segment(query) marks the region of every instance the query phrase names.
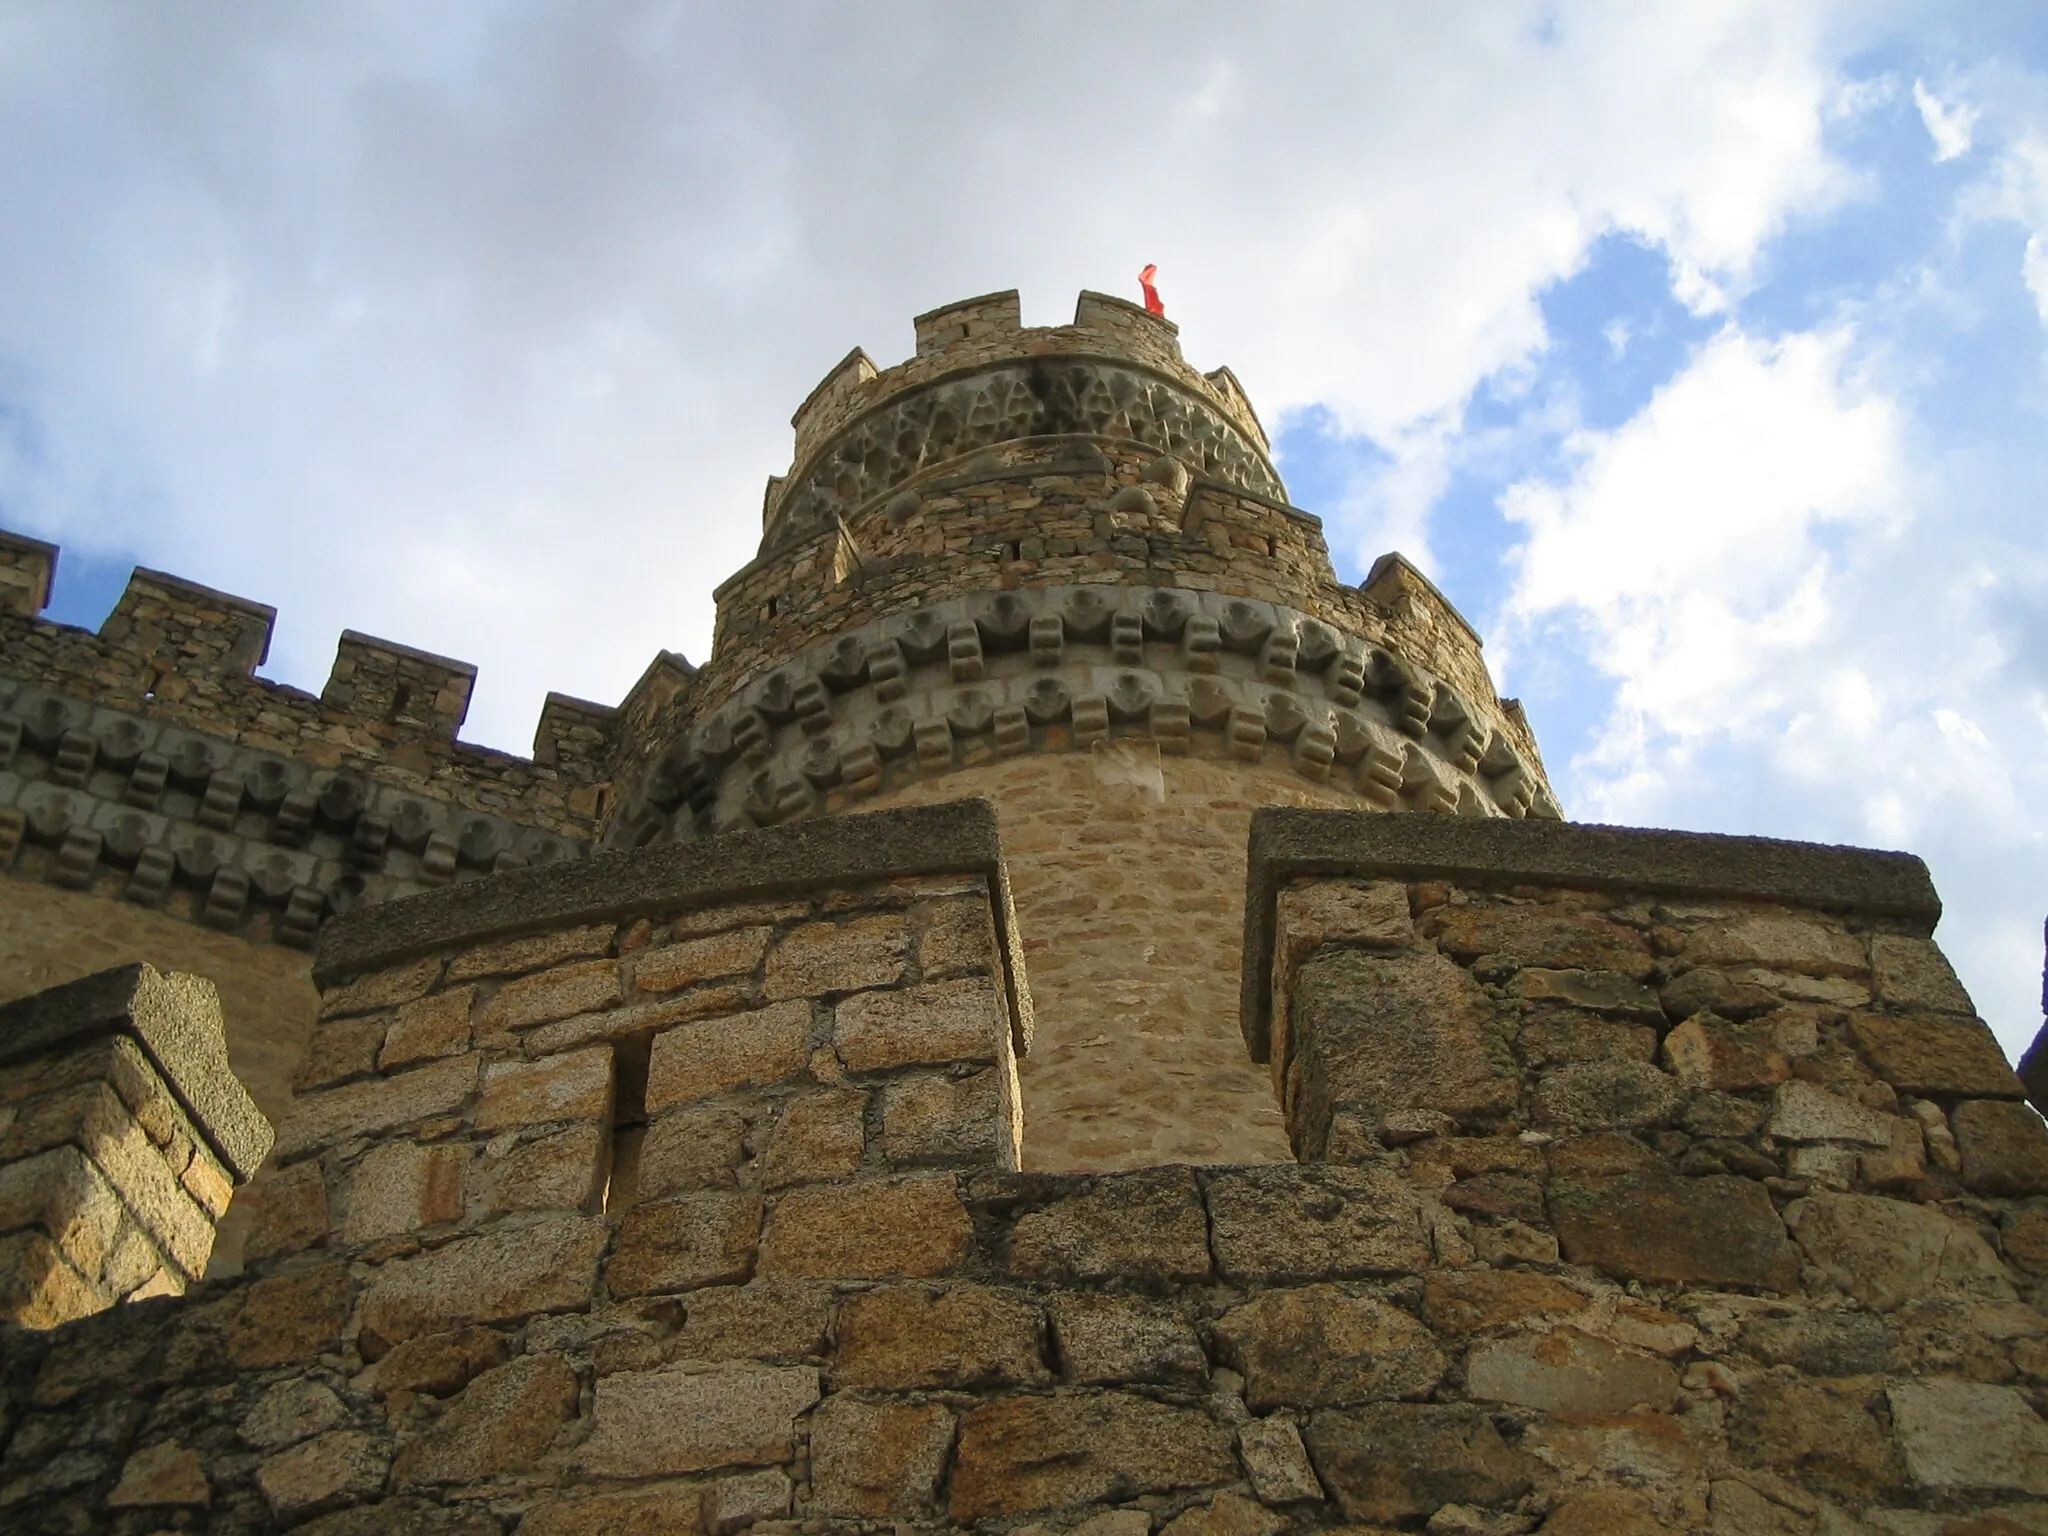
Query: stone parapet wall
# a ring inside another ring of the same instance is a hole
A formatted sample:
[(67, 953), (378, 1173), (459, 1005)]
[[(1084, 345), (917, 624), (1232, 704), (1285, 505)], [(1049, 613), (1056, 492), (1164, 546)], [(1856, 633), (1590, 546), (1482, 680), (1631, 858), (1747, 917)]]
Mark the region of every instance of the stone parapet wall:
[(270, 1145), (272, 1131), (229, 1070), (218, 997), (210, 984), (187, 975), (163, 977), (140, 965), (99, 974), (0, 1007), (0, 1319), (30, 1328), (50, 1328), (125, 1301), (181, 1292), (205, 1273), (216, 1230), (234, 1188), (252, 1177)]
[[(1084, 291), (1078, 299), (1072, 326), (1023, 328), (1018, 294), (1013, 290), (945, 305), (914, 320), (916, 355), (895, 367), (879, 371), (858, 349), (834, 369), (795, 414), (795, 462), (798, 472), (838, 433), (890, 401), (925, 390), (947, 377), (1035, 359), (1054, 364), (1066, 357), (1130, 364), (1168, 380), (1188, 397), (1220, 412), (1262, 457), (1268, 450), (1266, 436), (1235, 378), (1224, 368), (1205, 375), (1184, 362), (1174, 323), (1114, 296)], [(764, 522), (772, 527), (781, 511), (772, 499)]]
[[(1447, 1109), (1375, 1104), (1354, 1076), (1316, 1163), (1055, 1175), (1007, 1172), (1014, 1102), (977, 1087), (1019, 1037), (1013, 927), (986, 809), (953, 806), (845, 818), (613, 859), (618, 906), (600, 922), (585, 869), (540, 872), (367, 911), (335, 927), (319, 958), (331, 1048), (357, 1063), (300, 1104), (284, 1135), (299, 1194), (265, 1213), (257, 1276), (37, 1335), (1, 1334), (0, 1515), (21, 1531), (608, 1532), (1087, 1532), (1089, 1536), (1252, 1536), (1363, 1531), (1978, 1536), (2037, 1528), (2048, 1496), (2048, 1433), (2034, 1402), (2048, 1380), (2048, 1214), (2039, 1130), (1931, 944), (1932, 893), (1911, 861), (1759, 843), (1740, 889), (1707, 881), (1724, 843), (1631, 897), (1627, 838), (1596, 829), (1361, 816), (1295, 820), (1252, 850), (1253, 950), (1283, 999), (1280, 1061), (1362, 1062), (1373, 1053), (1457, 1065)], [(1426, 963), (1436, 993), (1346, 970)], [(1444, 988), (1487, 998), (1477, 1016), (1442, 1004)], [(1474, 1016), (1479, 1040), (1443, 1047)]]

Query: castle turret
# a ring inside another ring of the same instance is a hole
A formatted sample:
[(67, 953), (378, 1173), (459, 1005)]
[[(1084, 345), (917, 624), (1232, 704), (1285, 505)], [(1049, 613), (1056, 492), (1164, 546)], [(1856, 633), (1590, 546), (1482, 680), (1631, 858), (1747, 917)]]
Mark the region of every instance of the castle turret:
[(1428, 581), (1397, 555), (1382, 559), (1361, 588), (1338, 582), (1316, 518), (1290, 505), (1255, 411), (1227, 367), (1202, 374), (1183, 360), (1175, 325), (1123, 300), (1084, 292), (1070, 326), (1024, 328), (1014, 291), (968, 300), (917, 318), (914, 357), (885, 371), (854, 350), (796, 411), (794, 463), (768, 482), (758, 556), (719, 588), (714, 652), (687, 689), (625, 733), (610, 843), (624, 848), (851, 810), (987, 794), (998, 804), (1043, 1030), (1026, 1072), (1028, 1163), (1058, 1167), (1286, 1157), (1273, 1091), (1245, 1056), (1233, 1022), (1246, 832), (1251, 811), (1264, 804), (1433, 811), (1490, 818), (1557, 815), (1526, 721), (1494, 692), (1474, 632)]

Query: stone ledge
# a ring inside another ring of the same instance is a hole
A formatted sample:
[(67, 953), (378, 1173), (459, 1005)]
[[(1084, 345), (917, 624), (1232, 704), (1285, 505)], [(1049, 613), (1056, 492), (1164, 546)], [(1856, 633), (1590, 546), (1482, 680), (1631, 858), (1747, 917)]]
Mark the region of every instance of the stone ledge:
[(995, 806), (987, 799), (963, 799), (933, 805), (827, 817), (766, 829), (738, 831), (691, 843), (600, 855), (572, 864), (535, 868), (366, 908), (339, 917), (323, 930), (314, 956), (313, 979), (322, 986), (438, 950), (595, 921), (812, 892), (825, 888), (920, 875), (978, 874), (988, 878), (1015, 1038), (1021, 1052), (1030, 1038), (1030, 1006), (1021, 948), (998, 842)]
[(1249, 843), (1240, 1025), (1254, 1061), (1269, 1060), (1271, 967), (1275, 905), (1279, 891), (1296, 875), (1371, 875), (1403, 880), (1433, 878), (1487, 885), (1538, 884), (1673, 895), (1757, 899), (1910, 919), (1931, 931), (1942, 909), (1923, 861), (1911, 854), (1748, 837), (1553, 822), (1270, 808), (1254, 812)]
[(146, 964), (133, 964), (104, 971), (0, 1006), (0, 1068), (77, 1047), (97, 1038), (126, 1033), (138, 1041), (179, 1099), (194, 1125), (240, 1180), (251, 1179), (271, 1147), (275, 1133), (235, 1076), (228, 1062), (218, 994), (210, 981), (187, 975), (161, 975)]

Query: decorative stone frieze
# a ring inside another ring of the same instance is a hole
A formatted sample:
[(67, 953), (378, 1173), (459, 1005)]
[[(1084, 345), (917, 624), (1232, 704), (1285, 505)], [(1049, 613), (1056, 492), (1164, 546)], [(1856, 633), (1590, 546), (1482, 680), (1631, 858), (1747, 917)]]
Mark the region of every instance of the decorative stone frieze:
[(1212, 404), (1195, 396), (1186, 384), (1122, 359), (1064, 354), (985, 366), (899, 394), (826, 440), (781, 484), (767, 514), (763, 552), (779, 549), (842, 520), (855, 521), (909, 478), (1014, 439), (1085, 433), (1174, 455), (1202, 474), (1275, 499), (1284, 492), (1263, 450)]
[(582, 856), (582, 841), (470, 809), (344, 768), (322, 768), (172, 723), (0, 678), (0, 869), (74, 889), (96, 890), (142, 906), (171, 908), (212, 927), (244, 931), (256, 920), (275, 941), (307, 947), (321, 922), (331, 913), (502, 870)]
[(920, 609), (848, 633), (759, 679), (655, 762), (607, 839), (618, 847), (795, 820), (965, 765), (1036, 751), (1085, 750), (1120, 736), (1155, 740), (1162, 751), (1255, 761), (1282, 754), (1305, 779), (1343, 784), (1373, 805), (1485, 816), (1558, 816), (1546, 785), (1493, 713), (1399, 656), (1281, 605), (1205, 592), (1095, 585), (979, 594)]

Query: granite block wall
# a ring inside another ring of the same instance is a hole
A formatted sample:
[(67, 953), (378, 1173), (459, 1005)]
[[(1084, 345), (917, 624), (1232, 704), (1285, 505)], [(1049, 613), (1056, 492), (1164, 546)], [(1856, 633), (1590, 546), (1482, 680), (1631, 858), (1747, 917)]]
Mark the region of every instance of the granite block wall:
[(667, 849), (619, 860), (608, 916), (563, 877), (535, 875), (497, 904), (451, 891), (341, 925), (320, 957), (327, 1075), (281, 1131), (289, 1198), (265, 1210), (254, 1275), (40, 1334), (7, 1333), (0, 1511), (20, 1530), (599, 1531), (1254, 1533), (1369, 1531), (1986, 1536), (2048, 1521), (2048, 1203), (2044, 1132), (1926, 934), (1936, 908), (1918, 861), (1784, 844), (1346, 813), (1263, 813), (1249, 855), (1245, 1041), (1280, 1079), (1301, 1163), (1019, 1174), (1008, 1064), (1027, 1037), (1014, 921), (986, 812), (946, 805), (809, 824), (810, 885), (797, 892), (799, 838), (735, 838), (684, 892)]

